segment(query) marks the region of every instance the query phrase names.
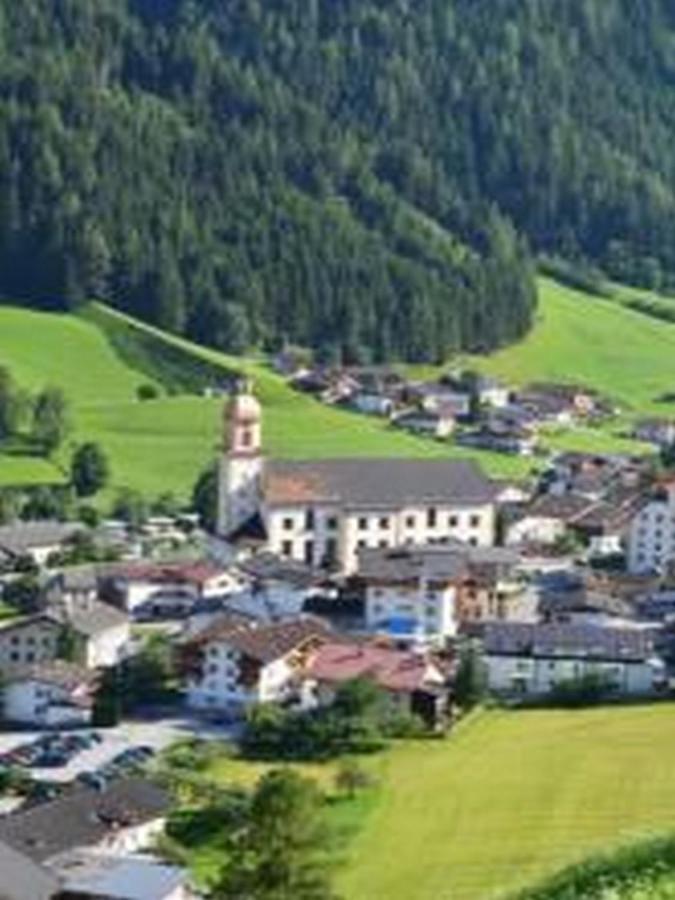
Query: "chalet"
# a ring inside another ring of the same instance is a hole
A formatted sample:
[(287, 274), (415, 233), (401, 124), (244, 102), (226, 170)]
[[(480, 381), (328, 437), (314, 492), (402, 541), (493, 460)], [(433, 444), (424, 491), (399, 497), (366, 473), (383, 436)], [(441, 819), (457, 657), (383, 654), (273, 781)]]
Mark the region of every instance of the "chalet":
[(544, 545), (553, 545), (566, 535), (571, 522), (588, 510), (592, 503), (587, 498), (574, 494), (564, 496), (542, 495), (538, 497), (529, 505), (520, 510), (505, 529), (505, 545), (510, 546), (525, 544)]
[(190, 635), (182, 647), (182, 658), (186, 681), (188, 706), (194, 710), (238, 716), (251, 706), (259, 703), (288, 701), (296, 695), (299, 674), (306, 663), (308, 653), (331, 634), (320, 620), (309, 617), (297, 618), (286, 622), (264, 625), (241, 616), (225, 615), (196, 634)]
[(532, 456), (536, 451), (538, 444), (538, 438), (535, 432), (530, 429), (517, 426), (507, 427), (494, 424), (485, 424), (477, 429), (462, 432), (457, 437), (457, 444), (464, 446), (488, 450), (494, 452), (524, 456)]
[(453, 387), (442, 382), (423, 382), (409, 385), (406, 393), (409, 400), (428, 412), (435, 412), (442, 409), (450, 413), (458, 420), (469, 419), (471, 415), (471, 394), (467, 391), (460, 391)]
[(17, 667), (4, 679), (2, 698), (3, 718), (8, 722), (36, 728), (71, 727), (91, 724), (93, 699), (96, 677), (91, 671), (66, 662), (56, 660), (49, 663), (40, 663)]
[(664, 663), (654, 652), (654, 636), (650, 631), (636, 628), (611, 628), (592, 625), (504, 623), (487, 623), (483, 636), (483, 650), (487, 671), (489, 688), (497, 694), (532, 696), (549, 694), (559, 682), (569, 682), (590, 674), (606, 678), (609, 690), (618, 695), (650, 696), (663, 687), (665, 676)]
[(549, 383), (531, 384), (517, 395), (519, 404), (532, 410), (540, 421), (547, 421), (568, 424), (576, 418), (588, 418), (594, 415), (600, 408), (600, 402), (595, 392), (581, 387), (567, 384)]
[(385, 395), (371, 392), (359, 391), (350, 399), (350, 405), (358, 411), (368, 415), (374, 415), (388, 418), (393, 414), (395, 407), (394, 401), (389, 397)]

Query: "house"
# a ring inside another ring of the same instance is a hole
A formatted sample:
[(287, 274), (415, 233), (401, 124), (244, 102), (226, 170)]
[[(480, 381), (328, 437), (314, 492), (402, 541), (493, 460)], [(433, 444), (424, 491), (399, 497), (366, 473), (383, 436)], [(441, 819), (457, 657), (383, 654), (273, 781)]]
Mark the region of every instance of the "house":
[(474, 548), (454, 542), (448, 545), (391, 549), (365, 549), (359, 552), (358, 578), (365, 595), (365, 627), (372, 634), (387, 636), (398, 644), (427, 645), (441, 646), (456, 633), (463, 622), (507, 617), (514, 600), (522, 592), (522, 585), (516, 571), (518, 557), (503, 548)]
[(186, 679), (187, 701), (189, 707), (196, 710), (238, 716), (254, 704), (289, 700), (296, 693), (298, 675), (305, 664), (309, 651), (325, 640), (330, 633), (322, 622), (312, 617), (305, 617), (272, 624), (261, 624), (241, 616), (226, 614), (197, 633), (189, 636), (181, 648), (182, 664)]
[(76, 852), (62, 860), (55, 869), (62, 887), (57, 900), (197, 900), (197, 895), (190, 885), (187, 872), (181, 867), (164, 863), (150, 856), (112, 856), (98, 853)]
[(55, 800), (28, 806), (0, 819), (0, 846), (5, 845), (39, 865), (56, 871), (60, 860), (79, 850), (115, 856), (134, 854), (151, 847), (164, 828), (166, 816), (171, 806), (170, 797), (164, 789), (145, 779), (137, 777), (114, 780), (99, 792), (88, 787), (78, 786), (62, 794)]
[(649, 461), (622, 455), (607, 455), (576, 452), (561, 453), (554, 459), (550, 471), (545, 475), (544, 484), (547, 491), (557, 495), (572, 493), (584, 496), (592, 500), (602, 499), (609, 490), (621, 488), (626, 489), (637, 489), (643, 481)]
[(505, 526), (505, 545), (510, 546), (529, 544), (550, 546), (555, 544), (567, 534), (570, 523), (589, 509), (591, 503), (587, 498), (574, 494), (564, 496), (540, 495), (529, 505), (518, 511), (512, 521)]
[(553, 383), (537, 383), (528, 386), (525, 390), (519, 392), (518, 401), (521, 405), (534, 411), (540, 420), (557, 422), (561, 424), (567, 424), (576, 418), (589, 418), (599, 410), (601, 404), (594, 391), (581, 387), (569, 384)]
[(96, 677), (92, 672), (66, 662), (56, 660), (48, 663), (38, 663), (16, 668), (4, 678), (2, 697), (3, 717), (7, 722), (39, 728), (66, 727), (86, 725), (91, 723), (93, 700)]
[(370, 415), (375, 415), (388, 418), (393, 414), (395, 407), (394, 401), (389, 397), (385, 395), (372, 392), (360, 391), (351, 398), (350, 404), (359, 412)]
[(665, 675), (664, 663), (654, 653), (654, 636), (650, 631), (636, 628), (612, 628), (590, 625), (501, 622), (486, 624), (483, 635), (483, 651), (490, 690), (498, 694), (529, 696), (547, 695), (559, 682), (567, 682), (592, 674), (606, 679), (613, 692), (619, 695), (650, 696), (663, 686)]
[(284, 618), (300, 615), (308, 600), (326, 592), (326, 576), (294, 560), (282, 559), (268, 553), (259, 553), (241, 562), (239, 567), (245, 579), (249, 581), (251, 594), (258, 602), (262, 602), (272, 618)]
[(65, 630), (69, 630), (74, 636), (76, 643), (75, 653), (77, 661), (87, 668), (92, 669), (113, 667), (125, 658), (131, 635), (129, 616), (109, 604), (96, 600), (85, 600), (75, 601), (71, 599), (62, 604), (56, 604), (48, 608), (47, 615), (54, 619)]
[(660, 448), (668, 448), (675, 444), (675, 420), (659, 418), (646, 418), (636, 422), (633, 429), (632, 436), (637, 440), (652, 444)]
[(55, 900), (60, 886), (57, 877), (46, 868), (33, 861), (29, 856), (0, 841), (0, 872), (2, 876), (2, 887), (0, 887), (0, 900)]
[(459, 390), (453, 386), (442, 382), (427, 382), (409, 385), (406, 392), (408, 399), (416, 404), (422, 409), (429, 412), (435, 412), (443, 409), (447, 414), (451, 414), (457, 419), (469, 419), (472, 411), (471, 396), (469, 392)]
[(538, 438), (535, 432), (530, 429), (517, 426), (507, 427), (493, 422), (492, 424), (484, 424), (480, 428), (461, 432), (456, 438), (458, 445), (487, 450), (494, 452), (524, 456), (532, 456), (536, 451), (538, 444)]
[(675, 559), (675, 478), (665, 477), (660, 479), (648, 490), (643, 494), (630, 523), (628, 545), (628, 569), (631, 574), (642, 575), (653, 573), (662, 574), (670, 570)]
[(257, 540), (257, 546), (284, 558), (298, 560), (314, 568), (334, 566), (344, 574), (355, 570), (357, 549), (369, 546), (400, 546), (406, 543), (423, 544), (445, 538), (457, 538), (485, 546), (495, 543), (495, 487), (472, 462), (456, 460), (359, 459), (351, 458), (298, 461), (264, 460), (261, 443), (262, 413), (248, 386), (242, 386), (226, 410), (225, 452), (220, 464), (218, 535), (236, 546), (240, 541)]
[(448, 437), (453, 431), (455, 427), (455, 416), (451, 409), (439, 406), (436, 410), (430, 411), (424, 409), (410, 410), (399, 415), (393, 420), (396, 426), (405, 430), (441, 439)]
[(181, 616), (189, 614), (199, 602), (224, 596), (232, 591), (237, 585), (231, 574), (225, 568), (205, 562), (185, 563), (135, 563), (109, 567), (101, 582), (102, 595), (133, 617), (166, 616)]
[(20, 522), (10, 525), (0, 526), (0, 564), (11, 566), (19, 560), (28, 557), (38, 566), (45, 566), (51, 556), (63, 550), (71, 538), (86, 529), (79, 523), (68, 523), (44, 521)]
[(552, 623), (563, 623), (581, 625), (602, 625), (606, 627), (634, 627), (633, 619), (634, 611), (632, 605), (618, 597), (581, 588), (574, 590), (554, 591), (544, 592), (539, 599), (538, 612), (543, 622)]
[(62, 632), (62, 625), (44, 613), (18, 617), (0, 623), (0, 675), (5, 677), (15, 669), (23, 666), (52, 661), (57, 657), (60, 636)]
[(438, 724), (447, 711), (448, 689), (448, 676), (440, 664), (433, 657), (376, 643), (332, 641), (320, 645), (311, 655), (302, 675), (302, 705), (306, 708), (330, 705), (339, 686), (355, 679), (371, 680), (383, 693), (394, 711), (419, 715), (430, 724)]
[(488, 376), (478, 375), (473, 384), (473, 391), (478, 402), (481, 406), (485, 406), (495, 409), (502, 409), (508, 406), (511, 401), (511, 390), (506, 386), (497, 380)]

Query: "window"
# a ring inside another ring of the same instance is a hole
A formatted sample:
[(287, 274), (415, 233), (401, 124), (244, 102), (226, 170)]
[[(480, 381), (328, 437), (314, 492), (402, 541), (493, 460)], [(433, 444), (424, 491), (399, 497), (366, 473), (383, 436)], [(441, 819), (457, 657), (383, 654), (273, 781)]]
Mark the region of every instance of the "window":
[(12, 636), (11, 640), (11, 644), (15, 646), (19, 644), (20, 640), (19, 636)]
[(292, 517), (287, 517), (283, 519), (282, 526), (284, 530), (292, 530), (294, 526), (294, 521)]
[(315, 525), (315, 516), (314, 511), (310, 509), (306, 511), (305, 516), (305, 529), (310, 531), (314, 529)]
[(209, 665), (207, 670), (209, 674), (215, 674), (217, 673), (219, 669), (217, 664), (214, 663)]
[(35, 661), (35, 656), (34, 652), (29, 652), (27, 653), (26, 654), (26, 658), (25, 658), (27, 663), (31, 663)]
[(362, 539), (357, 542), (357, 549), (363, 549), (367, 547), (367, 541)]
[(209, 651), (209, 654), (213, 657), (217, 657), (219, 654), (219, 648), (217, 647), (211, 647)]
[(459, 520), (458, 516), (454, 515), (450, 515), (448, 520), (448, 524), (450, 528), (457, 528), (459, 525)]
[(330, 538), (326, 540), (325, 548), (325, 559), (327, 564), (332, 564), (336, 560), (337, 556), (337, 542), (335, 538)]
[(416, 525), (416, 517), (414, 516), (408, 516), (407, 518), (406, 516), (405, 524), (407, 528), (414, 528)]
[(388, 517), (381, 517), (379, 521), (379, 525), (381, 529), (388, 529), (390, 525), (390, 521)]
[(250, 429), (244, 429), (242, 432), (242, 438), (241, 442), (243, 447), (248, 448), (252, 446), (253, 440), (252, 433)]
[(469, 544), (474, 547), (478, 546), (478, 542), (477, 538), (473, 537), (472, 536), (469, 540)]
[(281, 545), (282, 555), (286, 557), (291, 557), (293, 553), (293, 542), (289, 540), (284, 540)]
[(14, 662), (18, 662), (20, 658), (20, 654), (15, 651), (10, 654), (10, 660)]
[(26, 638), (26, 643), (31, 646), (35, 644), (35, 638), (31, 636), (30, 636)]
[(312, 565), (314, 558), (314, 541), (306, 540), (304, 547), (304, 560), (307, 565)]
[(358, 520), (358, 526), (359, 530), (367, 530), (368, 526), (368, 519), (365, 517), (360, 517)]
[(337, 517), (333, 516), (326, 519), (326, 526), (328, 530), (336, 530), (338, 526), (338, 521)]
[(480, 527), (481, 523), (481, 517), (478, 515), (472, 515), (470, 518), (470, 527), (475, 528), (476, 528)]
[(383, 549), (388, 547), (389, 545), (388, 541), (385, 539), (379, 541), (379, 547)]
[(430, 528), (436, 527), (437, 523), (437, 510), (434, 508), (430, 508), (427, 512), (427, 526)]

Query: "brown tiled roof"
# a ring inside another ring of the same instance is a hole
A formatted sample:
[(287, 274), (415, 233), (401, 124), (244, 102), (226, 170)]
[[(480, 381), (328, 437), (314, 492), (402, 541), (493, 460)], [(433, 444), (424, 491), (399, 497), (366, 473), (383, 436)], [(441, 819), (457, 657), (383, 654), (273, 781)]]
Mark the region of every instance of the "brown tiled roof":
[(445, 503), (486, 504), (495, 498), (495, 487), (472, 462), (458, 460), (350, 459), (307, 461), (271, 461), (266, 467), (265, 496), (268, 505), (287, 505), (322, 502), (337, 503), (354, 508), (395, 507), (418, 502), (424, 504)]
[(253, 621), (228, 614), (193, 637), (188, 643), (201, 645), (216, 641), (222, 641), (246, 656), (264, 663), (282, 658), (313, 639), (325, 640), (330, 637), (331, 631), (320, 619), (308, 616), (284, 622), (265, 625), (260, 625)]
[[(418, 654), (393, 648), (363, 643), (331, 642), (321, 646), (309, 664), (307, 674), (318, 681), (333, 684), (338, 684), (357, 678), (369, 678), (383, 689), (395, 692), (410, 693), (425, 689), (431, 681), (430, 674), (441, 675), (440, 669), (431, 666), (427, 660)], [(441, 679), (437, 677), (431, 682), (435, 685), (441, 684)]]

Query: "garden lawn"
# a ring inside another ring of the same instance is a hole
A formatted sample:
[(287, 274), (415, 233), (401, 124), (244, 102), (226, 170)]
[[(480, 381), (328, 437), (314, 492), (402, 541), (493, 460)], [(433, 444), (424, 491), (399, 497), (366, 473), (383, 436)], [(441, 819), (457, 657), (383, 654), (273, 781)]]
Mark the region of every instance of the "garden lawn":
[(593, 851), (654, 832), (675, 831), (675, 755), (670, 751), (675, 739), (675, 707), (666, 704), (573, 711), (486, 712), (466, 721), (448, 741), (401, 744), (382, 758), (383, 781), (377, 804), (354, 839), (348, 863), (337, 885), (345, 900), (478, 900), (513, 890)]

